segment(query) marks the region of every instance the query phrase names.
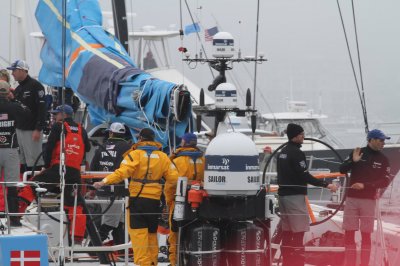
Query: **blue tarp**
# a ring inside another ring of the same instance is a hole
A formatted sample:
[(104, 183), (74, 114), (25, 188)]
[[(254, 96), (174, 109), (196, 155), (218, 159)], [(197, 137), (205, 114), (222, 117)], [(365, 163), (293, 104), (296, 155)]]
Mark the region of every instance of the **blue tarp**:
[[(40, 0), (36, 10), (36, 18), (45, 37), (45, 43), (41, 53), (43, 65), (39, 75), (39, 80), (47, 85), (59, 87), (70, 87), (87, 104), (92, 123), (96, 125), (106, 122), (123, 122), (136, 134), (142, 127), (150, 127), (157, 131), (157, 138), (165, 147), (168, 143), (168, 135), (172, 125), (172, 115), (170, 111), (171, 92), (178, 86), (172, 83), (156, 79), (136, 67), (134, 63), (117, 39), (102, 28), (102, 17), (100, 8), (97, 0), (67, 0), (66, 33), (65, 43), (62, 43), (62, 1), (56, 0)], [(182, 136), (187, 128), (191, 113), (189, 110), (186, 118), (176, 124), (176, 136)], [(66, 52), (65, 83), (63, 85), (62, 64), (62, 58), (63, 46)]]

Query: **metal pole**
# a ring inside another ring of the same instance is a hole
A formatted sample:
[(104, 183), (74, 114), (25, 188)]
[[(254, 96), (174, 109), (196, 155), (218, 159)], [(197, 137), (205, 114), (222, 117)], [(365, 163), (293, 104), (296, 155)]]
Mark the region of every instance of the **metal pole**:
[[(64, 118), (61, 125), (60, 142), (60, 163), (59, 167), (60, 183), (61, 196), (60, 201), (60, 207), (59, 240), (59, 257), (58, 266), (64, 266), (65, 262), (65, 254), (63, 237), (64, 225), (64, 207), (65, 175), (65, 153), (64, 122)], [(62, 48), (62, 93), (61, 97), (63, 107), (65, 104), (65, 96), (66, 74), (66, 41), (67, 41), (66, 37), (67, 31), (66, 27), (67, 9), (67, 0), (62, 0), (62, 34), (61, 32)]]
[[(63, 242), (64, 222), (64, 201), (65, 181), (64, 177), (65, 171), (65, 164), (64, 166), (65, 160), (65, 155), (63, 151), (64, 151), (62, 146), (61, 153), (60, 164), (59, 168), (60, 174), (60, 186), (61, 190), (60, 207), (60, 211), (59, 236), (59, 244), (60, 248), (59, 255), (59, 265), (62, 266), (65, 264), (64, 241)], [(61, 137), (62, 141), (60, 141), (60, 145), (63, 146), (64, 142), (64, 138), (62, 133), (61, 132)]]
[(389, 262), (385, 239), (384, 234), (382, 220), (380, 206), (380, 202), (379, 197), (376, 201), (376, 214), (377, 224), (379, 239), (382, 248), (383, 254), (383, 265), (388, 266), (390, 266), (390, 262)]
[(39, 232), (41, 229), (41, 197), (42, 193), (46, 192), (48, 190), (43, 188), (37, 187), (35, 190), (37, 194), (37, 201), (38, 207), (37, 206), (38, 213), (38, 215), (37, 228)]
[(74, 184), (73, 186), (74, 200), (73, 217), (72, 230), (71, 235), (72, 247), (71, 252), (71, 256), (70, 260), (72, 264), (73, 262), (73, 256), (75, 241), (74, 237), (75, 231), (76, 216), (77, 204), (77, 195), (78, 193), (77, 184)]
[[(125, 199), (125, 206), (124, 210), (125, 214), (125, 224), (124, 228), (125, 232), (125, 243), (127, 243), (129, 242), (128, 227), (130, 224), (127, 213), (131, 214), (125, 209), (129, 206), (129, 196), (126, 196)], [(125, 265), (128, 266), (128, 262), (129, 250), (127, 246), (124, 251), (124, 253)], [(127, 180), (126, 178), (125, 180)]]
[(114, 25), (116, 38), (118, 39), (128, 53), (129, 53), (128, 33), (128, 29), (127, 18), (125, 1), (116, 0), (112, 0), (112, 8)]
[(178, 229), (178, 238), (176, 250), (177, 261), (177, 265), (179, 266), (183, 265), (181, 261), (181, 241), (182, 229), (180, 226)]
[(5, 214), (6, 218), (7, 216), (7, 225), (8, 233), (10, 236), (11, 232), (11, 228), (10, 217), (8, 205), (8, 201), (5, 187), (6, 185), (7, 184), (3, 184), (2, 187), (4, 197), (4, 201), (5, 207), (4, 205), (5, 211), (6, 216)]
[[(128, 243), (129, 241), (128, 228), (128, 225), (130, 228), (130, 221), (128, 218), (127, 212), (127, 208), (129, 205), (129, 195), (127, 196), (125, 196), (125, 204), (124, 208), (125, 220), (125, 224), (124, 228), (125, 234), (125, 243)], [(124, 251), (125, 265), (128, 266), (128, 257), (129, 249), (126, 247)], [(128, 189), (129, 185), (128, 179), (124, 179), (125, 189)]]

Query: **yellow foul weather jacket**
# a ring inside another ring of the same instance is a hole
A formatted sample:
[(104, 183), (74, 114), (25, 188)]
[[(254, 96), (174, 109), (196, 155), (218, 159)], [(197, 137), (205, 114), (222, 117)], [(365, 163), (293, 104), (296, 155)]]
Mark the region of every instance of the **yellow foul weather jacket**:
[[(176, 150), (170, 157), (173, 162), (178, 170), (179, 176), (183, 176), (187, 177), (189, 182), (195, 180), (201, 182), (203, 182), (204, 177), (204, 173), (205, 159), (203, 155), (199, 156), (194, 163), (194, 158), (188, 155), (184, 155), (180, 156), (180, 154), (188, 154), (196, 152), (201, 152), (197, 148), (191, 147), (181, 147)], [(194, 165), (196, 165), (196, 170), (194, 166)]]
[[(160, 151), (161, 147), (160, 143), (152, 141), (142, 141), (133, 145), (132, 149), (126, 153), (120, 167), (113, 173), (104, 178), (103, 181), (106, 185), (118, 183), (129, 177), (130, 179), (129, 187), (130, 197), (136, 197), (140, 193), (139, 197), (159, 200), (162, 193), (162, 186), (160, 183), (161, 178), (165, 177), (165, 186), (164, 190), (167, 201), (172, 201), (176, 190), (176, 186), (178, 177), (178, 173), (175, 166), (164, 152)], [(150, 158), (150, 162), (148, 155), (151, 149)]]
[[(193, 147), (181, 147), (174, 152), (170, 157), (173, 162), (178, 170), (179, 176), (184, 176), (188, 178), (188, 184), (195, 180), (203, 183), (204, 175), (205, 159), (203, 155), (197, 148)], [(174, 207), (175, 205), (174, 201), (167, 201), (167, 204), (170, 210), (169, 221), (171, 230), (169, 236), (168, 240), (169, 244), (169, 259), (172, 266), (176, 266), (177, 248), (177, 242), (178, 238), (177, 229), (173, 223), (172, 219)]]

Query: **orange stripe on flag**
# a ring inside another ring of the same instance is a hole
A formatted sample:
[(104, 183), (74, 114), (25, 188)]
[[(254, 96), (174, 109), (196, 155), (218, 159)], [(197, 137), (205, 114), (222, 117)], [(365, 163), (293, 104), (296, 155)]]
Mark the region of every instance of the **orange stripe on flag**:
[[(70, 62), (66, 71), (66, 76), (68, 76), (69, 71), (72, 65), (82, 51), (86, 50), (86, 48), (82, 46), (81, 46), (74, 50), (74, 51), (71, 56), (70, 61)], [(99, 49), (105, 47), (101, 44), (87, 44), (92, 48)]]

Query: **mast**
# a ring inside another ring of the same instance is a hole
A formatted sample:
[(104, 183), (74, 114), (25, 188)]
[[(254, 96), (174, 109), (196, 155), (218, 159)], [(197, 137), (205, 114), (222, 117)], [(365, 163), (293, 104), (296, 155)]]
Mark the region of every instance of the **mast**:
[(129, 53), (128, 32), (127, 18), (126, 11), (125, 1), (117, 0), (111, 0), (112, 2), (112, 8), (114, 25), (115, 33), (116, 38), (119, 40), (127, 52)]
[(12, 63), (15, 59), (14, 58), (26, 60), (26, 27), (24, 19), (25, 19), (25, 5), (24, 1), (12, 1), (12, 4), (10, 1), (10, 8), (11, 12), (10, 17), (10, 31), (14, 32), (10, 32), (9, 49), (10, 48), (8, 61)]

